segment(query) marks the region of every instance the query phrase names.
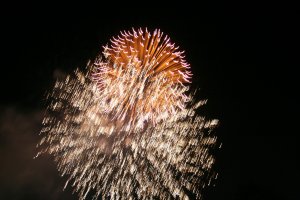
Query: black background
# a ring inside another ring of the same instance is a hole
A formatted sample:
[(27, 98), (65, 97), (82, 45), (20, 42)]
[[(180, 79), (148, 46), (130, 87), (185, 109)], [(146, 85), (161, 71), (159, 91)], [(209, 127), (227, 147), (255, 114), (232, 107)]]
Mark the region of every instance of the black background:
[(44, 108), (44, 93), (52, 87), (56, 77), (63, 73), (69, 73), (78, 67), (83, 69), (88, 60), (95, 57), (109, 41), (111, 37), (116, 35), (122, 30), (127, 30), (133, 27), (146, 27), (150, 30), (158, 28), (170, 36), (172, 41), (185, 51), (187, 61), (191, 64), (193, 74), (193, 87), (201, 89), (196, 99), (208, 99), (208, 104), (202, 108), (203, 115), (220, 120), (220, 125), (215, 133), (223, 147), (215, 153), (217, 161), (215, 167), (219, 174), (214, 186), (204, 191), (205, 199), (300, 199), (299, 191), (300, 185), (298, 138), (299, 89), (298, 82), (299, 54), (299, 12), (294, 9), (284, 9), (279, 5), (277, 9), (272, 9), (268, 5), (263, 8), (259, 5), (238, 5), (234, 4), (206, 7), (199, 5), (189, 6), (165, 7), (148, 1), (149, 5), (139, 7), (129, 6), (116, 8), (116, 5), (78, 5), (76, 9), (70, 6), (54, 5), (16, 4), (5, 7), (1, 15), (1, 97), (0, 107), (1, 111), (0, 122), (0, 199), (77, 199), (76, 194), (72, 195), (71, 188), (62, 191), (65, 179), (59, 177), (52, 159), (45, 157), (36, 160), (32, 159), (36, 152), (34, 148), (39, 139), (38, 135)]

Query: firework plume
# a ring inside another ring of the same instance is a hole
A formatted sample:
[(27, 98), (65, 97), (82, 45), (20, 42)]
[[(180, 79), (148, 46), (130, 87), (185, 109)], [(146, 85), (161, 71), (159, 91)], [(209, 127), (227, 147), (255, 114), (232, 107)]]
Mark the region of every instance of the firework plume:
[(175, 198), (184, 199), (194, 198), (201, 199), (201, 191), (217, 175), (211, 170), (214, 159), (209, 150), (216, 144), (216, 137), (211, 135), (211, 131), (217, 124), (217, 120), (208, 120), (195, 114), (196, 110), (207, 101), (194, 102), (193, 96), (189, 91), (189, 84), (191, 80), (191, 73), (182, 53), (160, 30), (156, 30), (152, 33), (142, 29), (134, 30), (127, 32), (121, 32), (119, 36), (112, 39), (110, 45), (104, 47), (103, 54), (88, 64), (86, 72), (76, 70), (74, 74), (56, 82), (54, 88), (46, 97), (50, 100), (46, 115), (43, 121), (42, 138), (39, 144), (39, 154), (46, 153), (53, 155), (61, 175), (69, 177), (65, 187), (70, 183), (78, 194), (80, 199), (85, 199), (88, 195), (96, 199), (100, 196), (104, 199), (171, 199)]

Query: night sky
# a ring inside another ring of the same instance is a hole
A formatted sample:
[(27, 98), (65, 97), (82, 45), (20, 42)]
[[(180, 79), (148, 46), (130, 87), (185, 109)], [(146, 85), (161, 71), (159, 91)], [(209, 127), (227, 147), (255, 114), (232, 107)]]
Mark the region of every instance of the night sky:
[(204, 191), (205, 199), (247, 199), (283, 199), (292, 200), (300, 199), (299, 144), (299, 96), (299, 72), (299, 11), (289, 10), (256, 9), (243, 5), (243, 9), (236, 10), (230, 5), (207, 9), (200, 6), (193, 9), (182, 7), (163, 9), (158, 5), (133, 9), (122, 8), (114, 10), (108, 6), (100, 5), (80, 6), (76, 9), (62, 8), (58, 5), (36, 7), (29, 4), (10, 6), (1, 13), (1, 52), (0, 144), (0, 199), (77, 199), (77, 195), (72, 193), (72, 188), (63, 189), (65, 178), (60, 178), (51, 157), (44, 156), (38, 159), (33, 159), (36, 153), (35, 146), (39, 140), (42, 117), (46, 107), (45, 92), (50, 91), (57, 77), (71, 72), (77, 68), (84, 69), (89, 59), (94, 59), (111, 37), (117, 35), (122, 30), (127, 30), (133, 27), (146, 27), (150, 30), (158, 28), (170, 36), (171, 40), (185, 50), (186, 59), (191, 65), (193, 74), (192, 87), (200, 89), (195, 99), (208, 99), (208, 103), (201, 110), (204, 115), (211, 119), (216, 118), (220, 120), (220, 126), (214, 131), (223, 147), (215, 152), (216, 164), (214, 168), (219, 174), (218, 179), (214, 182), (215, 186)]

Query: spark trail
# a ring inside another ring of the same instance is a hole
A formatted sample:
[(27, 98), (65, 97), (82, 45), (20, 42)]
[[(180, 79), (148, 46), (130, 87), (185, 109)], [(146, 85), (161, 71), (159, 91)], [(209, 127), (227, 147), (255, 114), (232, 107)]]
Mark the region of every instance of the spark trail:
[(86, 72), (76, 70), (73, 75), (67, 76), (65, 80), (58, 80), (55, 84), (54, 89), (46, 96), (50, 101), (41, 131), (42, 139), (38, 145), (39, 151), (38, 155), (45, 153), (52, 154), (57, 165), (60, 175), (69, 177), (65, 187), (70, 183), (78, 194), (80, 199), (85, 199), (90, 192), (96, 200), (100, 195), (103, 199), (149, 199), (153, 198), (166, 199), (178, 198), (183, 199), (188, 199), (192, 196), (198, 199), (202, 198), (201, 190), (212, 180), (216, 178), (216, 173), (211, 170), (214, 159), (209, 150), (216, 145), (216, 137), (210, 133), (217, 124), (218, 120), (207, 120), (203, 117), (196, 115), (196, 110), (207, 101), (194, 102), (193, 95), (189, 91), (189, 84), (192, 76), (187, 63), (184, 59), (183, 52), (178, 51), (178, 47), (171, 43), (169, 37), (165, 35), (159, 30), (155, 30), (152, 35), (147, 29), (134, 30), (122, 33), (112, 40), (110, 45), (104, 47), (103, 55), (88, 64)]

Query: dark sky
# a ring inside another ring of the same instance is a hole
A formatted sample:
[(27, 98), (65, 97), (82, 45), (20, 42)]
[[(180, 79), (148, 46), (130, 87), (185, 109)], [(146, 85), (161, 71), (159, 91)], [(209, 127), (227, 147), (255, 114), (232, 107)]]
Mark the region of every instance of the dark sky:
[(299, 152), (299, 131), (298, 127), (299, 99), (298, 73), (299, 63), (299, 11), (267, 8), (261, 9), (244, 5), (239, 9), (234, 9), (234, 5), (205, 8), (201, 7), (188, 8), (184, 6), (173, 8), (161, 8), (157, 5), (129, 9), (125, 8), (114, 9), (103, 4), (95, 6), (91, 5), (76, 8), (45, 5), (38, 6), (31, 4), (17, 5), (9, 5), (1, 15), (1, 39), (2, 59), (1, 66), (0, 133), (0, 199), (76, 199), (69, 188), (63, 192), (64, 178), (59, 177), (52, 160), (47, 156), (33, 161), (35, 146), (39, 139), (38, 135), (45, 106), (44, 95), (46, 91), (51, 89), (57, 75), (61, 73), (69, 73), (78, 67), (83, 69), (88, 60), (94, 58), (102, 50), (101, 46), (106, 45), (111, 37), (117, 35), (119, 31), (137, 27), (159, 28), (170, 36), (172, 41), (185, 50), (187, 61), (191, 64), (193, 73), (193, 87), (200, 88), (198, 99), (208, 99), (208, 103), (203, 109), (203, 115), (220, 120), (220, 125), (215, 133), (223, 147), (215, 153), (217, 161), (215, 168), (220, 174), (214, 186), (205, 191), (205, 199), (281, 199), (294, 200), (299, 199), (300, 177)]

